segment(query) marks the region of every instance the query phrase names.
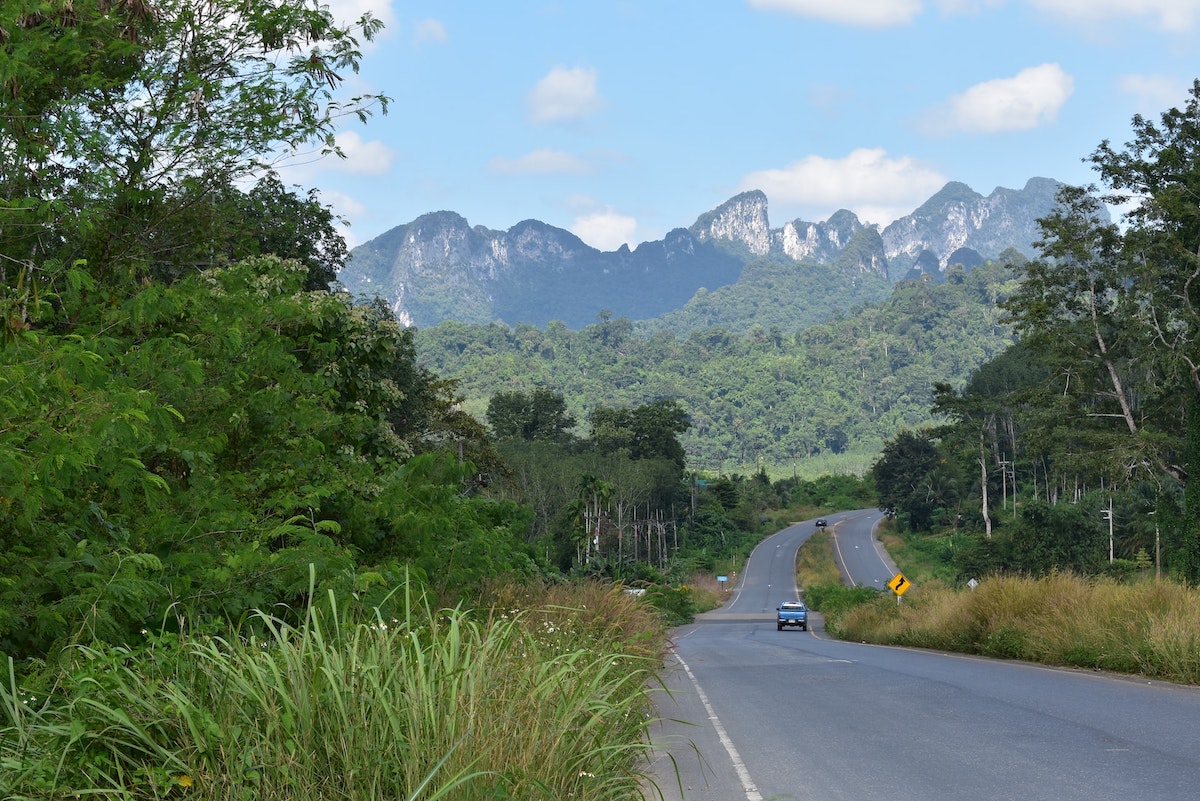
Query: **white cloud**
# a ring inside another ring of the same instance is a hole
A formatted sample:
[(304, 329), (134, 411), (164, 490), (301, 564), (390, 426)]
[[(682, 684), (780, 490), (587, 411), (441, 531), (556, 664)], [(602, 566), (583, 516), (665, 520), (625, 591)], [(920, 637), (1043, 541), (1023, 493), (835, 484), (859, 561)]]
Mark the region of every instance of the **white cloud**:
[(571, 154), (546, 148), (536, 150), (514, 159), (496, 157), (489, 162), (488, 168), (493, 172), (504, 174), (585, 174), (593, 171), (587, 163)]
[(809, 156), (780, 169), (769, 169), (748, 174), (739, 182), (738, 191), (760, 189), (766, 194), (773, 210), (783, 210), (786, 218), (793, 220), (798, 213), (828, 215), (843, 208), (853, 211), (862, 221), (884, 225), (909, 212), (945, 185), (948, 180), (934, 169), (922, 165), (910, 157), (889, 158), (884, 150), (860, 148), (839, 159)]
[(345, 159), (334, 158), (323, 160), (320, 165), (334, 171), (360, 175), (381, 175), (390, 171), (395, 154), (391, 148), (379, 140), (365, 140), (355, 131), (344, 131), (336, 135), (336, 143), (345, 155)]
[(1003, 6), (1005, 0), (937, 0), (937, 4), (942, 14), (977, 14), (987, 9)]
[(1044, 64), (1023, 70), (1014, 77), (996, 79), (975, 85), (949, 100), (946, 109), (938, 114), (938, 124), (953, 130), (977, 132), (990, 132), (1032, 129), (1044, 123), (1053, 121), (1074, 90), (1074, 79), (1057, 64)]
[(1029, 0), (1030, 4), (1042, 10), (1077, 21), (1088, 22), (1129, 18), (1150, 18), (1155, 25), (1165, 31), (1179, 33), (1191, 31), (1200, 15), (1200, 0)]
[(595, 69), (578, 67), (570, 69), (556, 66), (537, 83), (528, 97), (532, 121), (539, 124), (580, 119), (598, 111), (604, 103), (597, 90), (597, 74)]
[[(1097, 23), (1115, 20), (1144, 18), (1163, 31), (1183, 34), (1193, 30), (1200, 15), (1200, 0), (1024, 0), (1027, 4), (1041, 11), (1083, 24)], [(879, 28), (903, 25), (912, 22), (925, 8), (925, 0), (747, 0), (748, 5), (755, 9), (788, 13), (804, 17), (845, 24)], [(943, 14), (969, 14), (1003, 5), (1006, 0), (933, 0)]]
[(1186, 103), (1191, 85), (1171, 77), (1156, 75), (1132, 74), (1119, 78), (1117, 84), (1119, 90), (1133, 97), (1137, 108), (1144, 116), (1156, 115), (1170, 108), (1179, 108)]
[(768, 11), (779, 11), (827, 21), (871, 27), (887, 27), (910, 23), (923, 9), (923, 2), (919, 0), (748, 0), (750, 7)]
[(448, 37), (443, 23), (435, 19), (429, 18), (417, 22), (414, 26), (414, 32), (417, 40), (421, 42), (432, 42), (440, 44), (447, 41)]
[(322, 205), (330, 208), (335, 216), (351, 224), (345, 225), (335, 222), (335, 229), (340, 233), (350, 249), (362, 244), (351, 226), (355, 220), (363, 218), (367, 213), (367, 209), (364, 204), (352, 196), (337, 190), (321, 189), (319, 193), (319, 201)]
[(388, 146), (379, 140), (364, 140), (356, 131), (342, 131), (334, 139), (346, 158), (340, 158), (334, 155), (321, 155), (317, 146), (305, 152), (292, 152), (281, 154), (272, 165), (285, 184), (312, 185), (319, 182), (319, 176), (327, 174), (379, 175), (390, 171), (396, 153)]
[(634, 247), (637, 228), (636, 219), (610, 209), (578, 217), (570, 227), (571, 232), (591, 246), (603, 251), (616, 251), (623, 243)]

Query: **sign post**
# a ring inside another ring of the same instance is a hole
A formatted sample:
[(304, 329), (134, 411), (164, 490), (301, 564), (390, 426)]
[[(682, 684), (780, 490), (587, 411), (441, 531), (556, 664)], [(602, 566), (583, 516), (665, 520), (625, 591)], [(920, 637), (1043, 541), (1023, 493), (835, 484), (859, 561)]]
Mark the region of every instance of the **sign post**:
[(901, 573), (897, 573), (888, 583), (888, 587), (896, 594), (898, 605), (902, 596), (911, 586), (911, 582)]

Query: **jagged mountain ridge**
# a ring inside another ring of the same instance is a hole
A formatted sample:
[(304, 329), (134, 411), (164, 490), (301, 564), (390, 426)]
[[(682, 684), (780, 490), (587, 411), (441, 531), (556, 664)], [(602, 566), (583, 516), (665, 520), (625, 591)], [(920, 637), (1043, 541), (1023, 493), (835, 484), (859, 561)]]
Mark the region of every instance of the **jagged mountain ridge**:
[(759, 190), (742, 193), (699, 217), (691, 227), (674, 229), (661, 240), (605, 253), (591, 247), (570, 232), (528, 219), (503, 232), (470, 225), (465, 218), (451, 211), (431, 212), (355, 248), (338, 281), (354, 295), (376, 295), (386, 300), (403, 323), (426, 328), (448, 319), (470, 323), (528, 323), (541, 326), (558, 319), (574, 330), (594, 323), (602, 311), (636, 320), (657, 318), (684, 307), (702, 289), (712, 292), (737, 283), (745, 265), (759, 258), (805, 266), (824, 265), (833, 290), (866, 277), (896, 281), (920, 272), (942, 272), (950, 263), (979, 263), (1012, 248), (1032, 257), (1038, 234), (1036, 220), (1051, 212), (1059, 183), (1049, 178), (1032, 178), (1022, 190), (998, 188), (985, 197), (956, 181), (948, 184), (915, 211), (883, 228), (864, 224), (850, 211), (840, 210), (823, 222), (790, 221), (775, 230), (769, 224), (767, 196)]
[(535, 220), (522, 221), (504, 233), (470, 225), (457, 213), (443, 211), (423, 215), (407, 225), (402, 225), (353, 250), (349, 264), (339, 275), (339, 282), (354, 295), (377, 295), (387, 301), (402, 323), (424, 327), (449, 319), (469, 323), (524, 322), (542, 325), (558, 319), (577, 329), (594, 322), (601, 309), (632, 318), (649, 318), (686, 303), (700, 285), (721, 286), (736, 282), (744, 263), (711, 243), (701, 243), (685, 229), (675, 229), (661, 240), (611, 252), (598, 251), (568, 232)]

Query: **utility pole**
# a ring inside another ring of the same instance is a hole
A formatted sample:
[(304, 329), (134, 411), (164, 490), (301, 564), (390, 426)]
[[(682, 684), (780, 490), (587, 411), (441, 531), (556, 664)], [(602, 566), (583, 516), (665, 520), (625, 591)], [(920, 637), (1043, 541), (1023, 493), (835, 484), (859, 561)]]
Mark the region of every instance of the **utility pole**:
[(1112, 498), (1110, 498), (1108, 509), (1103, 513), (1109, 524), (1109, 561), (1111, 565), (1114, 561), (1114, 528), (1113, 517)]
[(1007, 510), (1008, 506), (1008, 468), (1009, 462), (1001, 457), (999, 463), (1002, 473), (1002, 509)]
[[(1159, 526), (1157, 522), (1157, 518), (1155, 518), (1155, 572), (1156, 582), (1161, 579), (1161, 554)], [(1147, 513), (1151, 516), (1156, 515), (1156, 510), (1152, 510)]]

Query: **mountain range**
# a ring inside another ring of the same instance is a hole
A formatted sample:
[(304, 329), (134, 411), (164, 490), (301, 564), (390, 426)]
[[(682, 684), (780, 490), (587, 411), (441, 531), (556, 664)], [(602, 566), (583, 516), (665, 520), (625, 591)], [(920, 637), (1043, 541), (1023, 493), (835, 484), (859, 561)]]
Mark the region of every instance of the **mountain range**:
[[(1060, 184), (1050, 178), (1031, 178), (1021, 190), (998, 188), (985, 197), (961, 182), (950, 182), (913, 212), (883, 227), (865, 224), (852, 212), (841, 209), (823, 222), (789, 221), (779, 228), (770, 227), (767, 196), (759, 190), (742, 193), (698, 217), (690, 227), (673, 229), (663, 239), (613, 251), (596, 250), (568, 231), (527, 219), (502, 232), (475, 225), (452, 211), (433, 212), (396, 227), (354, 249), (337, 281), (355, 296), (381, 297), (405, 325), (428, 328), (446, 320), (482, 324), (497, 322), (543, 326), (556, 319), (575, 331), (606, 317), (624, 317), (678, 330), (731, 322), (712, 310), (716, 299), (729, 296), (745, 281), (776, 280), (780, 292), (809, 292), (817, 284), (842, 298), (841, 307), (886, 297), (895, 281), (924, 275), (939, 279), (952, 264), (968, 270), (1011, 250), (1023, 257), (1033, 257), (1040, 234), (1037, 221), (1052, 211)], [(733, 326), (745, 328), (762, 311), (751, 307)]]

